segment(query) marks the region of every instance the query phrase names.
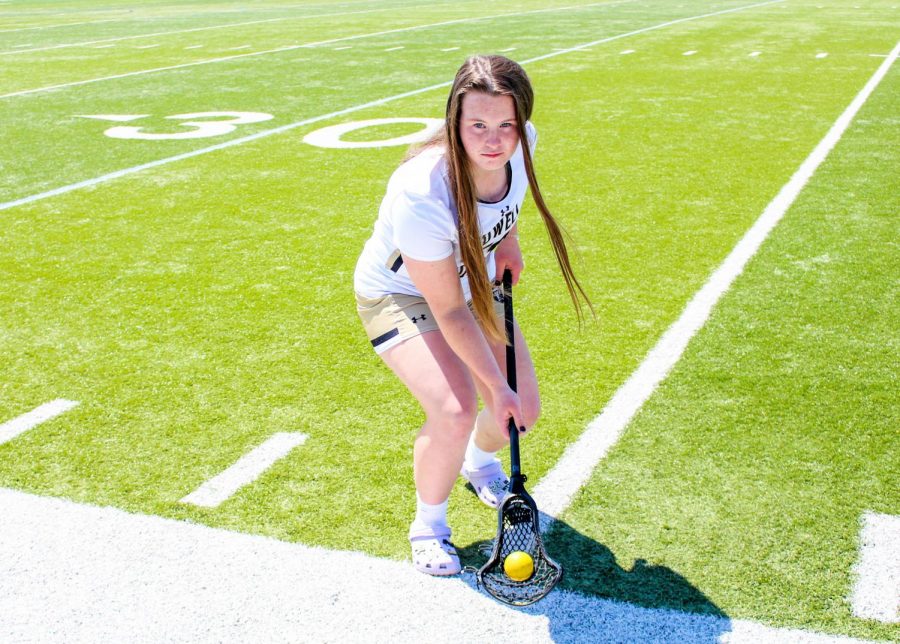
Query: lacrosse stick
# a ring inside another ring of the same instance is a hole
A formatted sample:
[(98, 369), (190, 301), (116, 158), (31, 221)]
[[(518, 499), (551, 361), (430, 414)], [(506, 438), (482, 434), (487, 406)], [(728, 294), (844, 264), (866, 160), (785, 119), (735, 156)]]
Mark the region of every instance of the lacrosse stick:
[[(499, 507), (498, 531), (489, 560), (476, 573), (478, 583), (488, 593), (503, 603), (515, 606), (529, 605), (545, 597), (562, 578), (563, 568), (546, 554), (541, 536), (538, 507), (523, 485), (528, 478), (521, 472), (518, 430), (513, 419), (509, 418), (511, 474), (509, 493)], [(517, 389), (512, 300), (512, 275), (507, 269), (503, 277), (505, 323), (507, 339), (506, 358), (508, 383), (513, 392)]]

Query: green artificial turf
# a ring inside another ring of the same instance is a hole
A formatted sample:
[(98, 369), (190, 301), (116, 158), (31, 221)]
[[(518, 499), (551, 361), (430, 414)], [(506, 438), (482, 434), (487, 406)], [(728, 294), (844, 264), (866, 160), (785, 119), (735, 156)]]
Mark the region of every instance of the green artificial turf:
[[(513, 7), (495, 2), (379, 3), (377, 12), (316, 18), (312, 15), (374, 8), (360, 3), (105, 3), (110, 23), (0, 33), (0, 52), (182, 30), (148, 39), (11, 54), (0, 71), (0, 131), (10, 144), (0, 149), (0, 204), (353, 107), (352, 112), (0, 211), (0, 423), (60, 397), (81, 405), (0, 447), (0, 486), (396, 559), (408, 558), (407, 529), (414, 507), (410, 445), (423, 416), (412, 398), (371, 352), (354, 310), (351, 272), (403, 147), (327, 150), (302, 142), (316, 128), (363, 119), (441, 117), (446, 87), (357, 110), (364, 104), (447, 82), (468, 53), (505, 50), (518, 61), (747, 3), (656, 0), (592, 6), (530, 0)], [(603, 597), (866, 637), (897, 638), (897, 629), (851, 618), (848, 601), (860, 516), (866, 509), (898, 515), (897, 481), (896, 320), (896, 70), (892, 70), (854, 125), (678, 365), (548, 538), (569, 571), (567, 587)], [(515, 306), (537, 364), (544, 416), (523, 445), (523, 464), (533, 484), (551, 470), (853, 99), (894, 45), (898, 14), (889, 0), (854, 8), (840, 2), (791, 0), (655, 29), (526, 64), (537, 93), (538, 171), (548, 203), (572, 235), (576, 267), (598, 314), (578, 326), (535, 209), (528, 203), (520, 227), (527, 263)], [(179, 501), (274, 433), (303, 431), (310, 439), (218, 508), (202, 510)], [(102, 131), (119, 124), (84, 115), (143, 115), (127, 123), (157, 133), (186, 131), (172, 115), (213, 111), (265, 112), (274, 118), (206, 139), (151, 141), (110, 139)], [(479, 562), (478, 546), (494, 534), (496, 519), (460, 483), (450, 500), (454, 538), (471, 566)], [(79, 20), (50, 10), (90, 16), (91, 2), (27, 3), (30, 13), (0, 11), (4, 29)], [(334, 39), (341, 42), (8, 96), (55, 85)], [(400, 124), (347, 134), (348, 142), (398, 136), (419, 128)], [(263, 20), (271, 22), (183, 33), (185, 29)]]

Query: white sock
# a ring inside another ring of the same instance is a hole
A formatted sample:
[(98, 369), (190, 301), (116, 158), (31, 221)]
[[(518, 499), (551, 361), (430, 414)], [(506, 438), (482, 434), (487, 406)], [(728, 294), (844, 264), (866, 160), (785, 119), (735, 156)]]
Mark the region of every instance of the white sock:
[(447, 519), (448, 499), (439, 504), (430, 504), (423, 502), (417, 491), (417, 507), (416, 516), (412, 525), (413, 529), (426, 527), (443, 526), (447, 526)]
[(496, 461), (496, 452), (488, 452), (481, 449), (475, 444), (475, 430), (470, 436), (466, 451), (464, 462), (465, 468), (469, 470), (478, 469), (486, 466)]

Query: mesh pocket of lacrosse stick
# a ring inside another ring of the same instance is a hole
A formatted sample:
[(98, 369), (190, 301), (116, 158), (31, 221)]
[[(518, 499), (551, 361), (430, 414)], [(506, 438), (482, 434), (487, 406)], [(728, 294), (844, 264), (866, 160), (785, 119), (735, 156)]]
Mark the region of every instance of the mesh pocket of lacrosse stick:
[[(477, 573), (477, 581), (488, 593), (503, 603), (515, 606), (529, 605), (545, 597), (562, 578), (563, 568), (546, 554), (540, 532), (538, 510), (532, 498), (524, 491), (507, 496), (500, 508), (498, 534), (490, 558)], [(515, 581), (506, 572), (504, 566), (507, 557), (513, 552), (524, 552), (533, 559), (533, 574), (523, 581)]]

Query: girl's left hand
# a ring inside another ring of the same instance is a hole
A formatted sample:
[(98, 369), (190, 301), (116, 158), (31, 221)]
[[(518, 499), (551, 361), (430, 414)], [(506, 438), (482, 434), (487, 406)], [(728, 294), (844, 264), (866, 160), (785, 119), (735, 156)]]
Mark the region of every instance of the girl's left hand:
[(514, 286), (518, 282), (520, 273), (524, 270), (524, 261), (521, 250), (519, 245), (517, 233), (513, 231), (499, 243), (494, 252), (496, 268), (495, 280), (501, 280), (505, 269), (510, 269), (512, 276), (512, 283)]

